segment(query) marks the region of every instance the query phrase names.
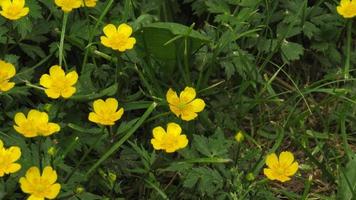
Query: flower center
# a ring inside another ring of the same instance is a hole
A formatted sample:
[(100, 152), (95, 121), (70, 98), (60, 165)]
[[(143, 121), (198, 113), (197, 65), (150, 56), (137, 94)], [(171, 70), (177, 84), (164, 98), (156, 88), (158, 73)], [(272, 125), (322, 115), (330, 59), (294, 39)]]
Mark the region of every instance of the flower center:
[(50, 185), (47, 180), (43, 180), (40, 178), (36, 178), (38, 179), (35, 179), (33, 183), (34, 189), (34, 193), (36, 196), (43, 197), (45, 192), (47, 191)]
[(113, 47), (118, 48), (126, 45), (127, 41), (127, 36), (126, 38), (123, 34), (117, 33), (111, 37), (111, 42), (113, 46)]

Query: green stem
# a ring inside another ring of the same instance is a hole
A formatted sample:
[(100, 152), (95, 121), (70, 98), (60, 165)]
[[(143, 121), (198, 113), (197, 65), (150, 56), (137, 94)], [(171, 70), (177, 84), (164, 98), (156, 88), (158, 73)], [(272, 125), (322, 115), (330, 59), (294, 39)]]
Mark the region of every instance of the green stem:
[(351, 48), (351, 41), (352, 25), (352, 20), (348, 20), (347, 25), (347, 41), (346, 58), (344, 70), (344, 77), (346, 80), (350, 78), (349, 70), (350, 68), (350, 64)]
[(71, 172), (71, 173), (66, 176), (64, 182), (65, 183), (67, 183), (69, 180), (77, 170), (79, 167), (89, 154), (96, 146), (106, 135), (104, 132), (103, 134), (101, 134), (99, 138), (94, 142), (81, 158), (78, 163), (77, 163), (75, 167)]
[(64, 45), (64, 40), (66, 28), (68, 18), (68, 14), (69, 13), (65, 12), (63, 18), (62, 28), (60, 41), (59, 52), (59, 65), (62, 66), (63, 55)]
[(344, 149), (349, 160), (353, 160), (352, 159), (353, 152), (348, 143), (347, 135), (346, 130), (346, 121), (345, 117), (346, 113), (345, 115), (341, 117), (340, 123), (341, 129), (341, 133)]
[(91, 31), (89, 36), (88, 45), (87, 44), (86, 48), (82, 65), (81, 73), (83, 73), (85, 70), (85, 68), (87, 61), (90, 48), (91, 45), (93, 40), (95, 31), (97, 31), (99, 25), (102, 21), (104, 17), (107, 13), (112, 5), (114, 1), (115, 0), (109, 0), (104, 10), (101, 14), (93, 29)]
[(88, 178), (91, 173), (103, 162), (117, 150), (125, 141), (129, 139), (132, 135), (144, 122), (149, 116), (155, 108), (158, 105), (154, 101), (142, 116), (132, 128), (117, 142), (113, 144), (109, 150), (102, 156), (100, 158), (97, 162), (92, 165), (90, 169), (86, 172), (85, 177)]

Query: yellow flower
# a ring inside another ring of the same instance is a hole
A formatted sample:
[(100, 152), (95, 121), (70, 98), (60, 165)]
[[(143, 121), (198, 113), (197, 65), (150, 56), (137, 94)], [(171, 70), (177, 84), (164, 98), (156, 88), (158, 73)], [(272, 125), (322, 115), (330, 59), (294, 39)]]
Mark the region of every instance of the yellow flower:
[(198, 116), (197, 113), (203, 111), (203, 110), (205, 106), (205, 102), (201, 99), (197, 98), (198, 99), (195, 99), (196, 95), (195, 89), (190, 87), (186, 87), (180, 94), (179, 98), (177, 94), (177, 93), (171, 89), (169, 89), (166, 95), (167, 103), (168, 101), (170, 109), (177, 117), (181, 117), (183, 120), (188, 121), (195, 119)]
[(78, 79), (78, 75), (76, 71), (69, 72), (67, 75), (61, 67), (62, 66), (55, 65), (50, 68), (50, 70), (49, 74), (45, 74), (41, 76), (40, 81), (40, 85), (41, 85), (46, 88), (45, 91), (48, 97), (55, 99), (59, 98), (61, 96), (64, 98), (68, 98), (72, 96), (76, 91), (76, 87), (73, 87), (76, 83)]
[(235, 136), (235, 140), (239, 143), (243, 141), (244, 139), (244, 133), (243, 135), (242, 131), (241, 131), (237, 132), (237, 134)]
[(21, 156), (21, 150), (19, 147), (15, 146), (11, 146), (10, 148), (6, 149), (3, 145), (3, 143), (1, 139), (0, 140), (0, 177), (3, 177), (4, 175), (17, 172), (21, 167), (21, 165), (17, 163), (15, 163)]
[(287, 151), (284, 151), (279, 155), (279, 159), (275, 153), (273, 153), (267, 156), (266, 160), (266, 164), (269, 168), (264, 168), (264, 173), (267, 177), (268, 179), (273, 180), (277, 180), (281, 182), (289, 181), (291, 179), (290, 176), (292, 176), (297, 172), (298, 168), (298, 163), (296, 162), (292, 162), (294, 161), (294, 157), (292, 153)]
[(97, 0), (83, 0), (81, 6), (91, 7), (95, 7), (97, 2)]
[(13, 88), (15, 84), (14, 82), (9, 82), (9, 79), (13, 77), (16, 74), (16, 70), (14, 66), (10, 63), (8, 63), (2, 60), (0, 60), (0, 92), (4, 92), (9, 90)]
[(12, 20), (16, 20), (21, 18), (25, 16), (29, 13), (29, 9), (28, 7), (24, 7), (25, 5), (25, 0), (1, 0), (1, 2), (0, 6), (2, 7), (2, 11), (0, 11), (0, 14), (6, 18)]
[(61, 9), (65, 12), (69, 12), (73, 10), (74, 9), (79, 8), (82, 4), (82, 0), (55, 0), (55, 4), (60, 7), (61, 7)]
[(97, 100), (94, 101), (93, 106), (94, 112), (90, 112), (88, 118), (90, 121), (103, 125), (114, 125), (115, 121), (119, 120), (122, 116), (124, 112), (124, 108), (120, 108), (117, 112), (118, 106), (118, 101), (113, 98), (109, 98), (105, 100), (105, 101), (101, 99)]
[(60, 127), (58, 124), (49, 122), (48, 115), (47, 113), (32, 109), (32, 110), (29, 111), (27, 118), (26, 117), (23, 113), (17, 113), (14, 118), (16, 125), (13, 126), (16, 131), (26, 137), (47, 136), (51, 135), (56, 132), (60, 131)]
[(55, 170), (51, 169), (53, 168), (49, 166), (46, 166), (43, 171), (41, 176), (40, 171), (37, 167), (32, 167), (27, 170), (25, 177), (21, 177), (19, 181), (20, 185), (21, 188), (24, 193), (30, 194), (30, 195), (27, 200), (44, 200), (45, 198), (50, 199), (54, 199), (59, 194), (61, 187), (60, 183), (56, 183), (57, 178), (57, 174)]
[(172, 153), (178, 150), (186, 147), (188, 143), (188, 140), (186, 136), (187, 135), (181, 134), (182, 130), (181, 128), (178, 124), (174, 123), (168, 123), (167, 127), (167, 131), (166, 131), (160, 126), (154, 128), (152, 132), (153, 132), (153, 138), (151, 139), (151, 143), (156, 150), (164, 150), (168, 153)]
[(119, 28), (116, 28), (116, 26), (112, 24), (107, 24), (103, 29), (103, 31), (106, 36), (101, 36), (101, 43), (105, 46), (121, 52), (123, 52), (128, 49), (132, 49), (135, 43), (136, 43), (136, 39), (132, 37), (130, 37), (132, 33), (132, 29), (129, 25), (125, 24), (122, 24), (117, 27)]
[(345, 18), (352, 18), (356, 16), (356, 0), (341, 0), (339, 6), (337, 6), (337, 12)]

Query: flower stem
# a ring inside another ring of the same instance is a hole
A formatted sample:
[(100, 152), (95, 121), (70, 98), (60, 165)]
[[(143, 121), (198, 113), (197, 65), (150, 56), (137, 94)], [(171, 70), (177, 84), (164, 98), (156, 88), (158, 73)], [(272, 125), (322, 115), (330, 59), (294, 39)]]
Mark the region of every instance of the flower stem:
[(68, 18), (68, 14), (69, 13), (65, 12), (63, 18), (62, 28), (60, 41), (59, 52), (59, 65), (62, 66), (63, 55), (64, 45), (64, 40), (66, 28)]
[(344, 76), (345, 80), (348, 80), (350, 77), (349, 71), (350, 67), (350, 63), (351, 49), (351, 41), (352, 25), (352, 20), (348, 20), (347, 25), (347, 39), (346, 46), (347, 44), (346, 55), (346, 59), (344, 69)]

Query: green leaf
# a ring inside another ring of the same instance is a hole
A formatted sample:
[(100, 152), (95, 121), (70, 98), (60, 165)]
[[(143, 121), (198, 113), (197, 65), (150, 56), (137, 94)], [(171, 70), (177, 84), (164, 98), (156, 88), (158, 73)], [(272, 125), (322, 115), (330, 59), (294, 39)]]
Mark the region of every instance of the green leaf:
[(281, 47), (282, 53), (282, 57), (285, 62), (289, 63), (289, 61), (299, 60), (300, 58), (300, 56), (302, 56), (304, 52), (304, 49), (302, 45), (284, 40)]
[(356, 198), (355, 193), (356, 195), (356, 154), (354, 154), (353, 158), (348, 162), (345, 168), (340, 168), (339, 182), (337, 195), (337, 199), (342, 200), (352, 200)]

